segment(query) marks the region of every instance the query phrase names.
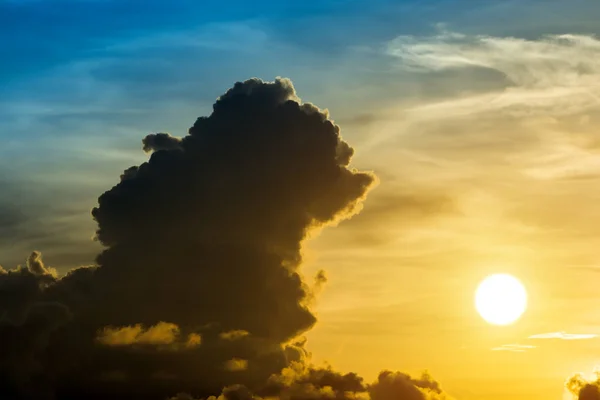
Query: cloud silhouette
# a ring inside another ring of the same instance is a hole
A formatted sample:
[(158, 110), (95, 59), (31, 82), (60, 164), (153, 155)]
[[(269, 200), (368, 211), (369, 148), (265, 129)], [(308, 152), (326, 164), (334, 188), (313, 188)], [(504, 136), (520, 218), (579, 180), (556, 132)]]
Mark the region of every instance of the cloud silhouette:
[[(348, 168), (354, 151), (340, 136), (340, 128), (331, 122), (327, 111), (300, 101), (290, 80), (281, 78), (269, 83), (254, 79), (237, 83), (215, 102), (211, 115), (198, 118), (185, 137), (176, 138), (167, 134), (152, 134), (143, 139), (143, 149), (151, 154), (147, 162), (127, 169), (115, 186), (100, 196), (92, 215), (98, 225), (96, 238), (104, 247), (95, 266), (75, 269), (60, 278), (42, 262), (41, 253), (33, 252), (24, 267), (0, 271), (0, 338), (7, 351), (0, 353), (0, 394), (2, 398), (111, 399), (165, 399), (179, 392), (204, 397), (221, 393), (222, 388), (238, 384), (255, 391), (294, 362), (302, 366), (310, 362), (301, 337), (317, 320), (308, 306), (326, 279), (322, 271), (308, 284), (298, 269), (302, 261), (301, 244), (310, 232), (335, 224), (357, 213), (376, 179), (373, 174)], [(310, 379), (332, 380), (333, 372), (314, 372)], [(242, 396), (242, 392), (227, 388), (220, 396)]]
[(185, 137), (178, 138), (165, 134), (151, 134), (143, 140), (143, 149), (151, 154), (147, 162), (127, 169), (115, 186), (100, 196), (92, 214), (98, 225), (96, 238), (104, 247), (94, 266), (77, 268), (61, 277), (43, 262), (40, 252), (32, 252), (25, 266), (0, 271), (0, 339), (4, 350), (0, 354), (0, 397), (8, 399), (54, 399), (235, 400), (277, 398), (282, 400), (319, 399), (450, 399), (427, 373), (417, 380), (403, 373), (384, 371), (373, 384), (365, 384), (360, 376), (313, 366), (302, 335), (317, 321), (309, 306), (328, 279), (322, 270), (308, 283), (300, 273), (302, 241), (311, 233), (327, 225), (334, 225), (358, 212), (376, 177), (348, 167), (354, 150), (340, 137), (340, 129), (330, 121), (327, 112), (299, 99), (290, 80), (280, 78), (271, 83), (253, 79), (237, 83), (216, 101), (211, 116), (199, 118)]
[[(265, 385), (253, 391), (242, 385), (232, 385), (225, 388), (219, 396), (212, 396), (207, 400), (234, 400), (249, 399), (258, 400), (270, 398), (276, 398), (282, 400), (298, 400), (302, 399), (323, 400), (327, 399), (344, 400), (392, 400), (396, 399), (411, 400), (451, 400), (450, 396), (443, 391), (440, 386), (428, 373), (424, 373), (419, 379), (415, 379), (406, 374), (398, 372), (382, 371), (375, 382), (371, 384), (365, 384), (363, 378), (353, 373), (342, 374), (329, 368), (315, 368), (299, 363), (293, 363), (279, 374), (271, 376)], [(181, 393), (169, 400), (194, 400), (195, 398), (189, 394)]]
[(143, 145), (143, 151), (148, 152), (163, 150), (170, 150), (181, 149), (181, 145), (182, 139), (177, 137), (172, 136), (167, 133), (148, 134), (142, 141)]
[(440, 384), (431, 377), (428, 373), (424, 373), (419, 379), (415, 379), (404, 373), (387, 371), (384, 371), (380, 373), (376, 382), (368, 388), (371, 400), (392, 400), (396, 399), (415, 400), (450, 400), (450, 397), (442, 391)]
[(578, 400), (600, 400), (600, 374), (595, 371), (595, 376), (589, 379), (585, 377), (580, 373), (577, 373), (570, 377), (565, 384), (565, 386), (570, 393), (577, 397)]
[(124, 346), (138, 344), (158, 345), (170, 344), (174, 342), (179, 334), (179, 329), (176, 324), (161, 322), (153, 326), (145, 329), (142, 325), (138, 324), (134, 326), (130, 326), (118, 328), (107, 327), (98, 335), (97, 340), (101, 343), (108, 346)]

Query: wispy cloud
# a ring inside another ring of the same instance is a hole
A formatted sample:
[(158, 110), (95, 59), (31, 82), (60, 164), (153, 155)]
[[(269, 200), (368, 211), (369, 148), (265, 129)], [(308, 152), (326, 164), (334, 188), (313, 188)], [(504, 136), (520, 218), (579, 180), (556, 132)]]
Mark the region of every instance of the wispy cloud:
[(506, 344), (501, 346), (492, 348), (491, 350), (494, 351), (500, 351), (519, 352), (524, 352), (535, 348), (537, 347), (532, 345), (510, 344)]
[(578, 340), (593, 339), (599, 336), (596, 334), (571, 334), (563, 332), (553, 332), (551, 333), (537, 334), (529, 337), (529, 339), (551, 339), (572, 340)]
[(466, 96), (456, 99), (420, 106), (412, 111), (445, 113), (462, 115), (502, 109), (522, 116), (541, 111), (551, 111), (557, 115), (566, 115), (582, 111), (600, 105), (600, 99), (596, 94), (600, 85), (600, 65), (597, 61), (600, 54), (600, 40), (592, 36), (568, 34), (545, 36), (535, 40), (512, 37), (499, 37), (476, 35), (470, 35), (443, 31), (438, 35), (426, 37), (401, 36), (388, 43), (387, 53), (400, 59), (404, 68), (414, 71), (430, 72), (456, 70), (470, 68), (483, 68), (495, 71), (507, 80), (504, 90)]

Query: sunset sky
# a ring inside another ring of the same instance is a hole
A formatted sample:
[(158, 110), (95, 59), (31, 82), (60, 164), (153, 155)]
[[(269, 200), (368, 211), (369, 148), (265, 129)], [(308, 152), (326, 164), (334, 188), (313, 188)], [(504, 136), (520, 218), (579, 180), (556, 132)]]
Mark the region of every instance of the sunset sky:
[[(142, 138), (161, 131), (183, 138), (199, 116), (210, 116), (216, 100), (237, 82), (256, 77), (266, 81), (289, 77), (300, 99), (325, 109), (355, 152), (349, 167), (377, 175), (376, 187), (363, 180), (359, 188), (370, 187), (357, 215), (313, 233), (302, 244), (303, 262), (298, 271), (310, 285), (322, 269), (328, 282), (317, 281), (310, 307), (317, 320), (312, 328), (300, 325), (313, 364), (329, 363), (336, 371), (357, 373), (372, 383), (382, 369), (418, 375), (427, 369), (452, 400), (570, 400), (564, 382), (576, 372), (591, 375), (600, 362), (600, 269), (598, 247), (600, 240), (600, 41), (600, 2), (577, 0), (437, 0), (203, 1), (181, 0), (0, 0), (0, 264), (7, 270), (23, 263), (34, 249), (61, 275), (76, 267), (92, 265), (103, 246), (93, 239), (98, 225), (90, 213), (101, 194), (111, 190), (125, 170), (148, 160), (149, 154), (142, 151)], [(492, 273), (511, 273), (523, 283), (529, 295), (529, 307), (517, 323), (507, 326), (488, 325), (477, 313), (473, 302), (478, 283)], [(127, 221), (114, 222), (109, 195), (97, 221), (106, 226), (104, 244), (116, 248)], [(109, 320), (113, 326), (134, 325), (126, 318)], [(343, 200), (363, 198), (355, 186)], [(8, 301), (0, 280), (0, 312)], [(323, 223), (339, 217), (337, 208)], [(58, 300), (58, 290), (43, 298)], [(355, 172), (356, 180), (372, 176)]]

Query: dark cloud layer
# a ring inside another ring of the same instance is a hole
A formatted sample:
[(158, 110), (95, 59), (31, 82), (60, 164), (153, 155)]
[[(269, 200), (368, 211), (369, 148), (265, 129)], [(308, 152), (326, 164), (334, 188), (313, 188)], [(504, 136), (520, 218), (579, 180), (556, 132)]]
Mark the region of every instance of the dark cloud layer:
[(148, 135), (143, 141), (143, 149), (151, 154), (147, 162), (127, 169), (115, 186), (100, 196), (92, 214), (97, 224), (97, 239), (104, 247), (94, 266), (75, 269), (59, 279), (54, 269), (45, 265), (39, 252), (32, 253), (24, 267), (0, 271), (0, 395), (1, 399), (129, 399), (255, 399), (275, 396), (282, 399), (371, 398), (375, 400), (444, 398), (439, 386), (427, 376), (416, 380), (399, 373), (383, 372), (376, 383), (367, 386), (359, 376), (312, 367), (301, 335), (317, 322), (309, 306), (327, 279), (323, 270), (309, 284), (300, 273), (301, 245), (309, 232), (336, 223), (358, 212), (366, 195), (376, 180), (373, 174), (348, 168), (354, 150), (341, 139), (339, 127), (332, 123), (327, 112), (300, 101), (290, 80), (284, 79), (269, 82), (253, 79), (237, 83), (215, 102), (211, 116), (198, 118), (186, 136), (179, 138), (163, 133)]

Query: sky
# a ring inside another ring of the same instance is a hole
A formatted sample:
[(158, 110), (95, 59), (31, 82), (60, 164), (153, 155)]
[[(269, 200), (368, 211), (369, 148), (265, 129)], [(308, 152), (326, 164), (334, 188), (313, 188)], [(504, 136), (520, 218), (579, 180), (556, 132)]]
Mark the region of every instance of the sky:
[[(373, 399), (572, 399), (564, 383), (578, 371), (585, 375), (568, 381), (583, 400), (599, 385), (592, 372), (600, 360), (597, 236), (600, 153), (597, 127), (600, 122), (600, 4), (591, 0), (451, 1), (331, 0), (292, 2), (266, 1), (0, 0), (0, 266), (1, 338), (9, 343), (21, 329), (28, 332), (0, 368), (16, 371), (10, 378), (18, 399), (25, 382), (45, 377), (33, 386), (60, 399), (77, 398), (76, 376), (97, 390), (96, 374), (120, 384), (132, 377), (119, 370), (96, 370), (94, 365), (136, 365), (144, 359), (177, 365), (175, 376), (192, 364), (212, 378), (210, 366), (194, 364), (182, 348), (206, 346), (206, 359), (217, 360), (217, 331), (197, 327), (220, 320), (222, 340), (246, 336), (253, 354), (286, 344), (307, 364), (300, 371), (284, 345), (285, 366), (295, 372), (280, 375), (279, 397), (305, 396), (309, 381), (321, 391), (311, 397), (328, 396), (314, 379), (327, 370), (347, 383), (351, 372), (377, 384), (358, 390), (332, 388), (337, 396), (349, 391)], [(499, 271), (519, 277), (529, 293), (529, 308), (517, 323), (504, 327), (490, 326), (478, 316), (472, 301), (480, 280)], [(310, 135), (305, 149), (286, 158), (260, 152), (301, 142), (296, 131), (319, 120), (328, 143)], [(250, 78), (260, 78), (237, 87), (250, 108), (276, 110), (275, 117), (249, 116), (224, 93)], [(257, 373), (246, 383), (221, 375), (215, 382), (246, 384), (274, 367), (253, 371), (254, 358), (226, 359), (229, 369)], [(75, 375), (53, 355), (83, 353), (96, 360)], [(220, 395), (204, 388), (189, 371), (175, 380), (194, 396)], [(243, 127), (288, 132), (284, 139), (246, 139)], [(267, 266), (265, 245), (294, 272), (291, 280)], [(190, 272), (212, 263), (237, 277), (230, 289), (217, 273)], [(444, 391), (432, 389), (431, 381), (381, 374), (382, 369), (418, 376), (426, 369)], [(282, 112), (281, 99), (315, 104), (321, 111), (301, 107)], [(212, 248), (240, 235), (234, 255)], [(287, 307), (283, 317), (256, 311), (280, 302)], [(94, 348), (74, 333), (101, 330)], [(249, 318), (239, 311), (246, 295), (257, 299)], [(153, 298), (159, 277), (171, 302)], [(39, 288), (22, 295), (21, 280), (39, 281)], [(334, 162), (344, 172), (338, 179), (324, 173)], [(349, 165), (338, 153), (348, 145), (355, 150)], [(413, 395), (397, 392), (396, 380), (417, 390)], [(210, 132), (222, 134), (238, 128), (229, 138), (211, 139)], [(301, 214), (293, 196), (307, 197)], [(268, 190), (268, 182), (282, 185), (280, 194)], [(153, 188), (167, 188), (173, 196), (162, 196)], [(176, 346), (165, 354), (151, 347)], [(149, 168), (123, 172), (148, 161)], [(61, 312), (41, 307), (60, 303)], [(339, 125), (342, 140), (328, 121)], [(335, 371), (312, 367), (326, 363)], [(189, 237), (203, 238), (185, 247)], [(296, 334), (307, 342), (292, 342)]]

